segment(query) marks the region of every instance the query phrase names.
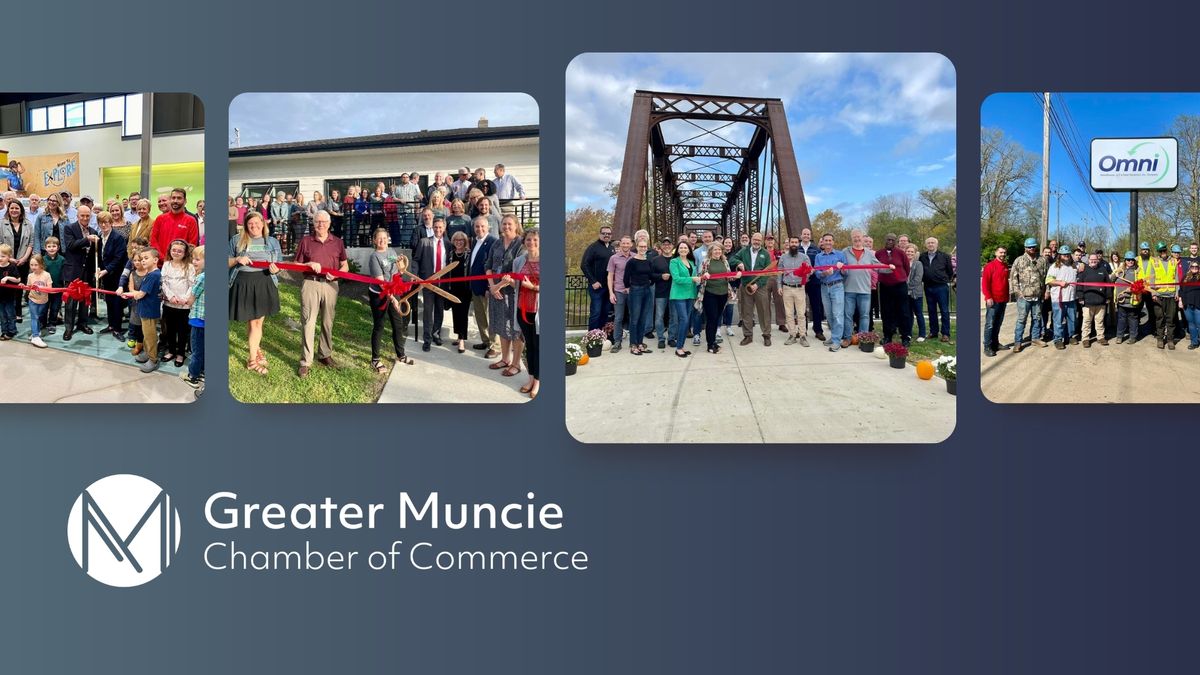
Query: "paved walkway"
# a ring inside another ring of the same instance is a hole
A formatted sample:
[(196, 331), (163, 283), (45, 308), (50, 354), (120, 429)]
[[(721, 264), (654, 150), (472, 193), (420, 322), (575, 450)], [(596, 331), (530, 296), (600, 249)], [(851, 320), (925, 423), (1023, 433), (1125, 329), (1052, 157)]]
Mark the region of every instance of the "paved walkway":
[[(1200, 403), (1200, 350), (1188, 351), (1186, 339), (1176, 345), (1176, 350), (1159, 350), (1151, 337), (1132, 343), (1117, 344), (1111, 339), (1108, 346), (1096, 344), (1089, 348), (1068, 344), (1065, 349), (1027, 347), (1018, 355), (1007, 349), (994, 357), (982, 356), (982, 339), (977, 346), (982, 361), (980, 383), (984, 396), (997, 403)], [(1016, 304), (1009, 303), (1000, 335), (1003, 344), (1011, 344), (1015, 334)], [(981, 333), (984, 316), (981, 312)]]
[[(3, 375), (4, 388), (3, 403), (184, 403), (195, 401), (194, 390), (178, 378), (176, 369), (171, 365), (155, 373), (144, 374), (134, 366), (116, 363), (105, 359), (54, 349), (39, 349), (24, 341), (14, 340), (0, 344), (0, 371)], [(57, 336), (50, 336), (47, 341), (56, 340)]]
[(955, 427), (956, 397), (947, 394), (943, 380), (921, 381), (910, 366), (903, 371), (892, 369), (883, 355), (864, 353), (856, 347), (832, 353), (811, 339), (809, 349), (796, 344), (785, 347), (779, 333), (774, 333), (772, 347), (764, 347), (759, 336), (754, 344), (739, 348), (740, 331), (726, 338), (718, 355), (707, 354), (704, 347), (687, 347), (694, 355), (682, 360), (670, 349), (640, 356), (607, 353), (579, 368), (577, 374), (566, 379), (566, 419), (569, 432), (580, 442), (609, 443), (704, 442), (721, 443), (935, 443), (946, 439)]
[(496, 360), (481, 358), (485, 352), (472, 349), (471, 345), (478, 341), (478, 335), (473, 318), (469, 320), (469, 338), (466, 353), (459, 354), (453, 340), (451, 312), (446, 310), (442, 332), (443, 346), (432, 345), (430, 352), (421, 351), (421, 341), (409, 339), (406, 345), (406, 353), (415, 361), (413, 365), (395, 365), (379, 397), (378, 403), (519, 403), (532, 400), (517, 390), (529, 380), (526, 370), (512, 377), (505, 377), (487, 367)]

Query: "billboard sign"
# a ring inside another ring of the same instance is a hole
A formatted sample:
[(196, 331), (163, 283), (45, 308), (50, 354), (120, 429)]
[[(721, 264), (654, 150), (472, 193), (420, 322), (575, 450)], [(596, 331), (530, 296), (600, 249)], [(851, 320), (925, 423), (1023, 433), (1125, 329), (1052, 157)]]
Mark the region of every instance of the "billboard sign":
[(1091, 141), (1090, 180), (1092, 189), (1098, 191), (1171, 191), (1176, 189), (1178, 184), (1178, 141), (1172, 137), (1153, 137), (1149, 138), (1096, 138)]

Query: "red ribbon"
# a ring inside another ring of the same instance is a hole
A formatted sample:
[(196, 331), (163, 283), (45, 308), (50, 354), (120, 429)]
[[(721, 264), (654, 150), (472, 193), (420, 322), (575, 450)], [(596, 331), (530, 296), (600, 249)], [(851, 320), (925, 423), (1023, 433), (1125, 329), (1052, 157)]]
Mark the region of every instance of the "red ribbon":
[[(789, 270), (768, 269), (740, 272), (741, 277), (790, 273), (802, 278), (816, 271), (821, 271), (837, 269), (836, 265), (813, 266), (803, 265), (801, 267)], [(890, 265), (876, 264), (868, 264), (866, 265), (844, 265), (839, 269), (848, 270), (892, 269)], [(710, 274), (709, 279), (736, 278), (739, 272), (727, 272)]]
[(61, 288), (34, 286), (22, 284), (0, 284), (0, 288), (6, 288), (47, 293), (62, 293), (65, 300), (71, 300), (82, 302), (86, 305), (90, 306), (92, 302), (92, 294), (97, 293), (111, 295), (122, 295), (118, 292), (93, 287), (81, 279), (75, 279), (69, 283), (67, 287)]
[[(501, 278), (507, 276), (517, 280), (525, 279), (526, 275), (515, 273), (497, 273), (495, 274), (488, 274), (464, 276), (450, 276), (434, 279), (406, 282), (411, 285), (432, 284), (442, 284), (460, 282), (481, 281)], [(395, 276), (391, 282), (383, 282), (373, 277), (337, 270), (322, 269), (321, 274), (329, 274), (338, 278), (374, 285), (396, 282)], [(312, 270), (307, 264), (297, 263), (275, 262), (277, 269), (312, 274)], [(250, 266), (265, 269), (269, 267), (272, 263), (263, 261), (253, 261)]]

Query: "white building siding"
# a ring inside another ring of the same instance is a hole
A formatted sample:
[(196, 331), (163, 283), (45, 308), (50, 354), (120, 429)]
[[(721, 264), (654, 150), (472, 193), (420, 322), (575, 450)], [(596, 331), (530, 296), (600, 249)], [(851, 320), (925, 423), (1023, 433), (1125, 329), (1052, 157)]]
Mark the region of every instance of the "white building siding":
[(230, 157), (228, 194), (240, 194), (243, 184), (272, 181), (299, 181), (301, 192), (310, 197), (314, 191), (325, 191), (325, 180), (375, 176), (389, 176), (415, 171), (431, 179), (437, 171), (456, 172), (459, 167), (485, 168), (490, 178), (495, 164), (500, 163), (523, 184), (528, 198), (539, 197), (539, 142), (537, 138), (495, 140), (381, 149), (350, 150), (250, 157)]

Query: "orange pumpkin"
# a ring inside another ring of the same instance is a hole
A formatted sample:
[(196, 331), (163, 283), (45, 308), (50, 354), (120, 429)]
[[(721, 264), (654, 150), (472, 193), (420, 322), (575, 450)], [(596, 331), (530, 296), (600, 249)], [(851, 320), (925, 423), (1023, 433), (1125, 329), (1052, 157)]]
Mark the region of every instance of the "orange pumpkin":
[(585, 352), (578, 362), (578, 365), (582, 366), (587, 364), (589, 360), (589, 357)]
[(917, 363), (916, 368), (916, 372), (918, 377), (923, 380), (930, 380), (933, 376), (935, 372), (935, 369), (931, 361), (923, 360)]
[(859, 343), (859, 339), (857, 335), (852, 335), (851, 339), (850, 341), (852, 345), (858, 345)]

